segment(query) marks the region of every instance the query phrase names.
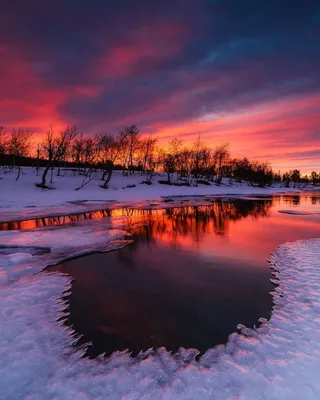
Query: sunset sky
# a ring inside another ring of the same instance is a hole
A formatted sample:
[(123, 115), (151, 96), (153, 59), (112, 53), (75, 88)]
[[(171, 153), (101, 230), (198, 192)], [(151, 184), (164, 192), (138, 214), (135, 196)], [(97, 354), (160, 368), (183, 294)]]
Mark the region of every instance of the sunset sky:
[(277, 171), (299, 167), (303, 172), (320, 171), (320, 0), (113, 0), (2, 0), (0, 7), (0, 123), (9, 129), (17, 126), (34, 128), (38, 135), (43, 135), (50, 124), (58, 130), (67, 124), (75, 124), (83, 133), (92, 134), (101, 131), (116, 132), (125, 125), (137, 124), (143, 133), (153, 133), (164, 144), (177, 135), (190, 145), (199, 132), (208, 146), (229, 142), (232, 154), (270, 162)]

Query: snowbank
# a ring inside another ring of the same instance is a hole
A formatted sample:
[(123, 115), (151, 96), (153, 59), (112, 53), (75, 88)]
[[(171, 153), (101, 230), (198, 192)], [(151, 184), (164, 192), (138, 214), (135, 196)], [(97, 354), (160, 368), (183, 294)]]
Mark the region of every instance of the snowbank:
[[(91, 222), (98, 223), (89, 235), (85, 227), (58, 229), (50, 253), (32, 255), (28, 252), (3, 254), (0, 259), (0, 277), (5, 270), (7, 279), (0, 288), (0, 383), (2, 399), (107, 399), (241, 399), (251, 400), (266, 399), (320, 399), (320, 240), (301, 241), (280, 246), (272, 257), (272, 266), (275, 270), (275, 282), (279, 283), (274, 292), (274, 310), (270, 321), (262, 321), (261, 327), (254, 331), (241, 327), (243, 334), (231, 334), (227, 346), (219, 346), (207, 352), (198, 362), (194, 360), (197, 350), (182, 350), (178, 356), (173, 356), (161, 348), (157, 353), (134, 360), (126, 354), (116, 354), (110, 359), (89, 360), (81, 358), (83, 351), (72, 346), (73, 341), (72, 332), (61, 323), (56, 322), (58, 317), (63, 317), (65, 306), (61, 297), (63, 291), (71, 289), (69, 277), (59, 274), (45, 274), (29, 275), (29, 271), (40, 271), (44, 264), (61, 256), (60, 250), (64, 249), (63, 255), (71, 251), (71, 245), (65, 244), (69, 229), (80, 229), (86, 240), (94, 242), (98, 239), (97, 247), (112, 241), (112, 236), (104, 236), (106, 220)], [(26, 232), (23, 241), (30, 235), (28, 245), (47, 246), (51, 236), (44, 238), (41, 229), (36, 232)], [(19, 243), (19, 232), (5, 232), (1, 239)], [(85, 240), (80, 239), (76, 251), (84, 250)], [(120, 237), (120, 231), (115, 231), (113, 237)], [(94, 237), (96, 230), (101, 232)]]
[[(24, 173), (16, 183), (16, 174), (14, 170), (5, 174), (1, 172), (0, 189), (0, 221), (16, 220), (18, 215), (19, 219), (52, 214), (60, 215), (93, 208), (93, 206), (107, 207), (113, 201), (121, 202), (151, 201), (159, 200), (164, 196), (170, 197), (175, 196), (211, 195), (265, 195), (283, 192), (301, 191), (303, 187), (290, 189), (279, 186), (267, 188), (258, 188), (242, 183), (229, 184), (229, 180), (225, 179), (221, 185), (199, 185), (198, 187), (174, 186), (159, 184), (158, 180), (164, 177), (155, 175), (152, 186), (141, 184), (144, 178), (140, 174), (124, 177), (120, 171), (115, 171), (108, 190), (104, 190), (99, 187), (101, 180), (94, 180), (80, 190), (74, 191), (82, 182), (83, 176), (54, 176), (54, 190), (45, 190), (35, 187), (34, 183), (39, 183), (41, 177), (36, 175), (34, 170), (30, 168), (23, 168)], [(135, 185), (135, 187), (127, 187)]]
[(38, 272), (48, 265), (53, 265), (61, 261), (93, 252), (108, 251), (115, 248), (119, 248), (132, 242), (130, 239), (125, 239), (129, 234), (125, 229), (125, 223), (123, 217), (115, 217), (98, 220), (82, 221), (75, 224), (70, 224), (24, 231), (0, 231), (0, 291), (2, 284), (10, 283), (22, 277), (28, 276)]

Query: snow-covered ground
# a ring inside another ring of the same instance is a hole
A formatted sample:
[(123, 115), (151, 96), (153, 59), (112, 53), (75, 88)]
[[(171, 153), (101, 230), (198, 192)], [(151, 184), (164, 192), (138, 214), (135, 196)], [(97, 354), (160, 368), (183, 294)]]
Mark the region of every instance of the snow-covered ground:
[[(91, 360), (80, 358), (84, 351), (71, 346), (75, 339), (70, 329), (57, 322), (58, 318), (64, 316), (65, 305), (61, 297), (63, 292), (70, 289), (70, 277), (59, 274), (36, 274), (47, 264), (73, 254), (80, 254), (91, 249), (107, 249), (124, 236), (119, 221), (113, 226), (109, 219), (104, 219), (63, 227), (25, 232), (0, 232), (0, 243), (11, 246), (11, 251), (6, 252), (6, 247), (1, 247), (0, 268), (0, 376), (1, 400), (26, 399), (180, 399), (243, 399), (247, 400), (270, 399), (320, 399), (320, 240), (301, 241), (280, 246), (272, 257), (272, 266), (275, 270), (275, 281), (279, 284), (273, 294), (275, 306), (270, 321), (262, 321), (261, 327), (254, 331), (241, 326), (242, 334), (231, 334), (228, 343), (208, 351), (199, 361), (195, 361), (197, 350), (181, 350), (179, 355), (173, 356), (161, 348), (158, 353), (135, 360), (125, 353), (116, 353), (110, 360), (102, 359)], [(71, 235), (80, 239), (72, 243), (66, 239)]]
[[(97, 209), (109, 206), (110, 202), (129, 203), (140, 201), (158, 201), (163, 197), (201, 195), (263, 195), (286, 192), (299, 191), (313, 188), (302, 186), (298, 188), (286, 188), (282, 185), (266, 188), (251, 187), (244, 183), (234, 183), (230, 185), (228, 179), (224, 179), (221, 185), (202, 185), (189, 187), (161, 185), (158, 181), (166, 176), (154, 176), (152, 185), (140, 184), (146, 178), (137, 173), (131, 176), (123, 177), (121, 171), (115, 171), (108, 189), (105, 190), (99, 187), (101, 180), (93, 180), (87, 185), (78, 191), (74, 189), (80, 186), (83, 176), (70, 176), (71, 172), (64, 176), (57, 177), (54, 171), (54, 184), (55, 190), (45, 190), (35, 187), (35, 183), (39, 183), (41, 179), (32, 168), (23, 168), (24, 174), (15, 182), (16, 172), (12, 171), (5, 174), (1, 170), (0, 177), (0, 221), (5, 221), (45, 215), (62, 214)], [(126, 187), (134, 185), (136, 187)]]

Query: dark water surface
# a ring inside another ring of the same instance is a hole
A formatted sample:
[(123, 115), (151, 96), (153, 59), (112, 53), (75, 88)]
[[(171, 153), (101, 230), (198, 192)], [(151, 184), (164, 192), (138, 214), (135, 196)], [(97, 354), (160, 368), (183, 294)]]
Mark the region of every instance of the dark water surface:
[[(135, 229), (133, 235), (134, 243), (122, 249), (102, 254), (94, 254), (69, 261), (54, 267), (48, 267), (47, 271), (58, 271), (70, 274), (74, 279), (68, 300), (70, 315), (65, 323), (74, 327), (75, 333), (84, 334), (79, 343), (91, 342), (87, 354), (93, 357), (101, 353), (110, 354), (114, 351), (128, 349), (134, 354), (152, 347), (165, 346), (168, 350), (177, 351), (179, 347), (196, 348), (203, 352), (217, 344), (225, 343), (230, 333), (235, 332), (239, 323), (252, 327), (258, 322), (259, 317), (271, 318), (272, 298), (270, 293), (274, 288), (270, 281), (271, 273), (267, 259), (280, 243), (320, 236), (320, 214), (306, 215), (290, 215), (277, 212), (283, 210), (320, 212), (320, 192), (314, 192), (309, 194), (277, 196), (251, 200), (237, 199), (229, 201), (218, 200), (207, 206), (193, 206), (145, 212), (145, 224)], [(129, 213), (127, 220), (129, 227), (137, 218), (141, 219), (141, 210)]]

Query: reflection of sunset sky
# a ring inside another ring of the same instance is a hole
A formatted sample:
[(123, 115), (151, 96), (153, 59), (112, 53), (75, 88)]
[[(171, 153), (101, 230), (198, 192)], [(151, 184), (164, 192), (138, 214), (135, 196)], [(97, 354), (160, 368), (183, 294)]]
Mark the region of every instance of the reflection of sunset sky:
[(230, 142), (234, 156), (248, 156), (271, 161), (276, 170), (298, 167), (307, 172), (319, 168), (320, 140), (319, 121), (320, 82), (319, 78), (320, 60), (318, 39), (320, 35), (319, 3), (314, 0), (283, 2), (270, 1), (266, 3), (234, 0), (222, 2), (166, 0), (159, 2), (135, 2), (124, 0), (116, 2), (73, 0), (66, 2), (59, 0), (45, 6), (37, 0), (24, 1), (20, 0), (1, 5), (0, 82), (1, 89), (0, 110), (0, 123), (8, 127), (17, 126), (34, 127), (40, 138), (51, 123), (57, 129), (68, 123), (75, 123), (85, 133), (92, 134), (101, 130), (116, 131), (124, 125), (134, 123), (140, 126), (143, 133), (151, 132), (158, 136), (161, 144), (165, 144), (174, 136), (180, 136), (189, 145), (200, 131), (207, 146)]
[(288, 241), (319, 236), (320, 214), (303, 216), (281, 214), (277, 210), (294, 205), (295, 209), (303, 209), (314, 202), (313, 211), (320, 212), (320, 193), (317, 194), (301, 195), (299, 207), (297, 196), (275, 197), (271, 199), (246, 201), (238, 199), (228, 202), (218, 201), (204, 206), (188, 206), (172, 209), (148, 210), (120, 209), (114, 211), (115, 225), (126, 223), (133, 229), (133, 243), (124, 248), (104, 254), (94, 254), (62, 263), (46, 270), (66, 273), (74, 278), (70, 298), (70, 316), (67, 321), (83, 338), (79, 343), (92, 342), (94, 346), (87, 351), (91, 355), (127, 348), (137, 352), (145, 348), (164, 346), (175, 352), (180, 346), (197, 348), (203, 351), (215, 344), (224, 343), (230, 333), (234, 332), (238, 323), (252, 327), (261, 316), (269, 318), (272, 305), (270, 293), (273, 289), (270, 279), (272, 275), (266, 261), (279, 244)]
[[(157, 242), (159, 246), (174, 246), (184, 252), (195, 253), (202, 257), (222, 257), (248, 260), (248, 268), (252, 267), (254, 261), (261, 266), (261, 259), (268, 259), (270, 255), (278, 245), (284, 242), (319, 236), (320, 216), (320, 202), (319, 193), (309, 194), (311, 195), (274, 197), (272, 203), (268, 200), (247, 202), (237, 201), (228, 203), (219, 201), (209, 206), (191, 207), (186, 207), (148, 212), (150, 222), (147, 229), (143, 227), (136, 232), (140, 234), (149, 236), (150, 240)], [(306, 210), (318, 213), (313, 215), (289, 215), (280, 213), (277, 211), (291, 208), (298, 210)], [(139, 211), (127, 220), (132, 226), (137, 219), (142, 220), (143, 211)]]
[[(319, 232), (320, 216), (296, 216), (281, 214), (276, 211), (272, 211), (272, 218), (261, 218), (258, 223), (250, 217), (236, 221), (229, 222), (226, 232), (222, 235), (217, 235), (211, 225), (204, 235), (198, 235), (194, 232), (191, 232), (185, 236), (177, 235), (173, 232), (157, 233), (155, 231), (154, 238), (159, 241), (161, 245), (170, 246), (175, 245), (185, 251), (198, 253), (201, 257), (209, 257), (218, 256), (229, 258), (237, 258), (260, 261), (263, 255), (267, 260), (270, 254), (277, 246), (285, 241), (294, 241), (300, 239), (305, 239), (319, 236)], [(195, 236), (198, 236), (198, 242), (194, 242)]]

